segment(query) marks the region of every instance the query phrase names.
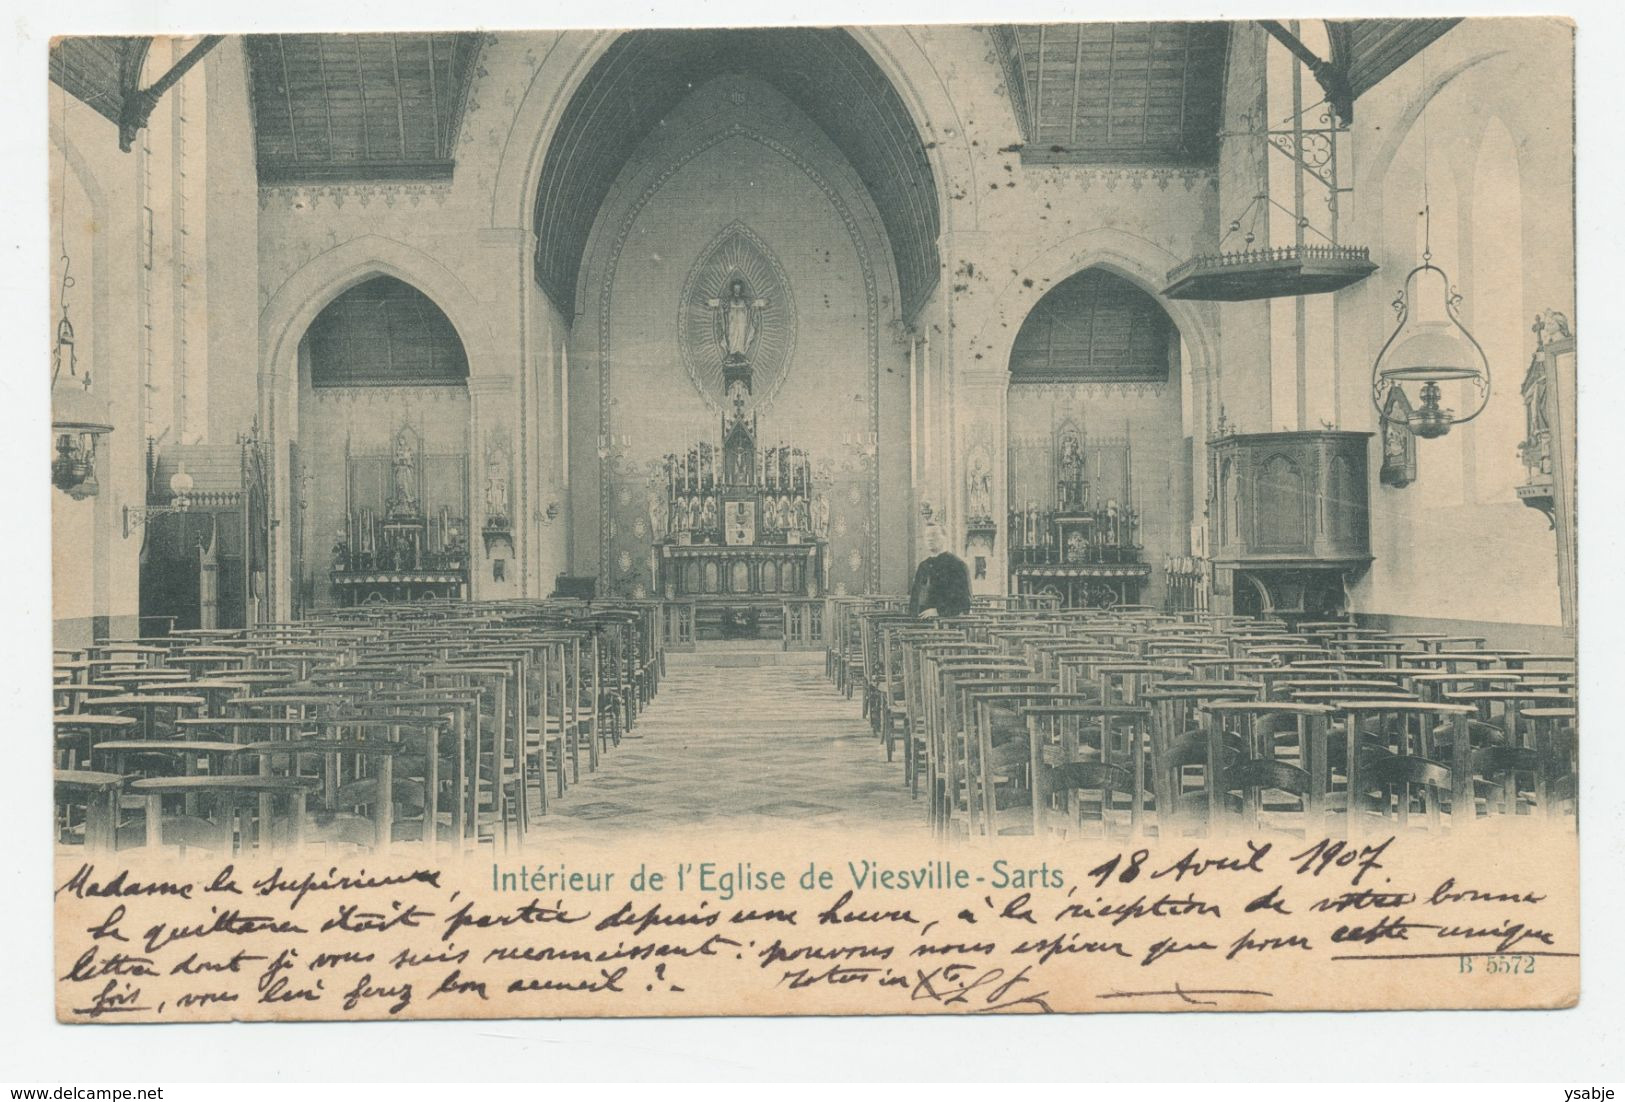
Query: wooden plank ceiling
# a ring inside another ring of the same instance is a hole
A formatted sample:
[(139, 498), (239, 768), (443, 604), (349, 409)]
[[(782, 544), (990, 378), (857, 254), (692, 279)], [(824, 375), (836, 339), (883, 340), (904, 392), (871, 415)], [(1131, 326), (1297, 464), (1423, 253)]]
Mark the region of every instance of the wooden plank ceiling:
[(140, 64), (146, 53), (150, 38), (130, 36), (82, 36), (56, 38), (50, 47), (49, 72), (52, 81), (111, 121), (118, 123), (123, 102), (127, 66)]
[(1017, 101), (1025, 138), (1023, 160), (1090, 163), (1195, 164), (1211, 162), (1216, 154), (1229, 25), (1222, 23), (1120, 23), (1014, 25), (994, 35), (1007, 55), (1007, 83), (1019, 82)]
[(721, 74), (743, 73), (766, 81), (795, 103), (838, 147), (868, 188), (885, 228), (894, 255), (905, 313), (912, 314), (939, 279), (939, 215), (934, 178), (923, 142), (898, 94), (863, 47), (842, 29), (765, 28), (744, 30), (655, 30), (628, 32), (616, 40), (588, 74), (568, 106), (547, 151), (536, 201), (537, 282), (563, 311), (573, 314), (581, 259), (600, 205), (639, 144), (693, 88)]
[(465, 350), (452, 323), (432, 300), (409, 284), (388, 276), (376, 276), (344, 292), (325, 307), (307, 331), (311, 384), (316, 387), (462, 385), (467, 381), (468, 365)]
[(1327, 21), (1326, 26), (1332, 45), (1332, 63), (1344, 70), (1354, 99), (1364, 94), (1459, 22), (1460, 18), (1437, 18), (1433, 19), (1380, 19)]
[[(1023, 161), (1083, 163), (1212, 164), (1217, 154), (1228, 38), (1233, 24), (1219, 23), (1117, 23), (1002, 25), (989, 28), (1024, 139)], [(1326, 21), (1332, 56), (1326, 60), (1358, 98), (1456, 24), (1460, 19), (1374, 19)]]
[(469, 33), (403, 33), (391, 34), (247, 35), (260, 184), (447, 178), (452, 174), (457, 136), (470, 80), (477, 63), (480, 35)]

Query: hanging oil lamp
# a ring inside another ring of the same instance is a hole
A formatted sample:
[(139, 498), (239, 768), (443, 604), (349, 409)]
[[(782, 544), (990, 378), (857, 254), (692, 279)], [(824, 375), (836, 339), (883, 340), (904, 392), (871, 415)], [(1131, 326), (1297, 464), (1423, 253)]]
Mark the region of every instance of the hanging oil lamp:
[[(51, 465), (52, 485), (78, 501), (96, 494), (100, 488), (95, 474), (98, 438), (111, 432), (106, 403), (98, 400), (91, 388), (90, 372), (79, 373), (74, 328), (69, 315), (69, 292), (75, 285), (66, 243), (68, 170), (64, 145), (58, 231), (62, 252), (60, 259), (62, 270), (59, 299), (62, 312), (56, 326), (52, 352), (52, 428), (53, 450)], [(67, 94), (63, 92), (62, 131), (66, 135)]]
[[(1404, 424), (1418, 438), (1431, 439), (1446, 435), (1453, 425), (1470, 422), (1485, 410), (1491, 391), (1490, 367), (1485, 352), (1459, 317), (1462, 297), (1452, 285), (1446, 272), (1431, 262), (1429, 210), (1424, 208), (1424, 248), (1421, 264), (1412, 269), (1392, 305), (1397, 317), (1396, 327), (1379, 352), (1373, 366), (1372, 401), (1382, 421), (1389, 422), (1392, 411), (1406, 408), (1404, 403), (1389, 404), (1390, 392), (1399, 387), (1410, 405)], [(1444, 384), (1465, 383), (1471, 396), (1466, 410), (1459, 411), (1444, 405)]]
[[(74, 332), (67, 308), (67, 292), (73, 285), (67, 257), (63, 254), (62, 315), (58, 323), (53, 350), (53, 453), (51, 467), (53, 485), (78, 501), (94, 495), (100, 490), (96, 474), (97, 445), (99, 437), (112, 431), (103, 406), (94, 396), (88, 371), (82, 375), (78, 373)], [(58, 386), (65, 368), (67, 375), (64, 385)]]

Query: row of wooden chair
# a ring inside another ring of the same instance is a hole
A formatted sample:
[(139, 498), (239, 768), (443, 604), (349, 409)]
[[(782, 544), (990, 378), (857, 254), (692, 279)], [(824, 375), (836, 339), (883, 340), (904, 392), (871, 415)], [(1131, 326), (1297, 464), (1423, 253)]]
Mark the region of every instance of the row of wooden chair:
[(398, 843), (457, 846), (523, 843), (537, 816), (622, 740), (658, 689), (664, 662), (656, 603), (545, 601), (363, 606), (289, 624), (265, 624), (237, 631), (180, 632), (152, 639), (106, 641), (55, 656), (58, 840), (112, 849), (138, 845), (239, 849), (317, 843), (385, 848)]
[(827, 673), (845, 695), (857, 695), (889, 761), (901, 748), (903, 784), (925, 799), (928, 822), (939, 835), (1096, 833), (1164, 836), (1237, 828), (1356, 834), (1379, 824), (1398, 829), (1470, 829), (1481, 817), (1503, 815), (1575, 816), (1577, 745), (1573, 657), (1488, 648), (1483, 638), (1392, 635), (1345, 620), (1301, 623), (1120, 607), (1106, 611), (982, 605), (963, 617), (928, 622), (909, 616), (900, 598), (848, 598), (832, 606)]

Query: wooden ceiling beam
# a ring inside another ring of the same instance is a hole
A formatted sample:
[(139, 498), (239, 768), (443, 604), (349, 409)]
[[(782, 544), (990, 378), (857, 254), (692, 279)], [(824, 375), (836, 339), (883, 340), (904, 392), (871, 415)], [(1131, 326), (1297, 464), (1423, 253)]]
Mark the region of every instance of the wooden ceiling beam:
[(1347, 70), (1330, 59), (1321, 59), (1277, 20), (1258, 20), (1259, 24), (1305, 65), (1320, 84), (1328, 102), (1343, 125), (1351, 125), (1353, 121), (1354, 95)]
[(148, 38), (133, 39), (126, 50), (121, 68), (121, 82), (124, 92), (119, 121), (119, 142), (121, 150), (130, 152), (138, 133), (147, 126), (153, 111), (164, 93), (183, 78), (204, 56), (224, 39), (224, 35), (206, 35), (149, 88), (140, 88), (139, 81), (152, 40)]

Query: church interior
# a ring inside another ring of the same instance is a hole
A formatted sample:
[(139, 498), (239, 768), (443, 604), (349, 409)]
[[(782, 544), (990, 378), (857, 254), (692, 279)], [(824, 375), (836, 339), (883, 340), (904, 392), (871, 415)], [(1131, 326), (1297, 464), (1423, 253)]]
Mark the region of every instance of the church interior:
[(61, 38), (50, 49), (53, 614), (57, 838), (62, 845), (228, 849), (305, 845), (465, 849), (704, 825), (916, 831), (921, 837), (1161, 835), (1225, 823), (1355, 831), (1374, 819), (1455, 832), (1497, 816), (1575, 817), (1576, 673), (1573, 27), (1560, 19), (1345, 20)]

